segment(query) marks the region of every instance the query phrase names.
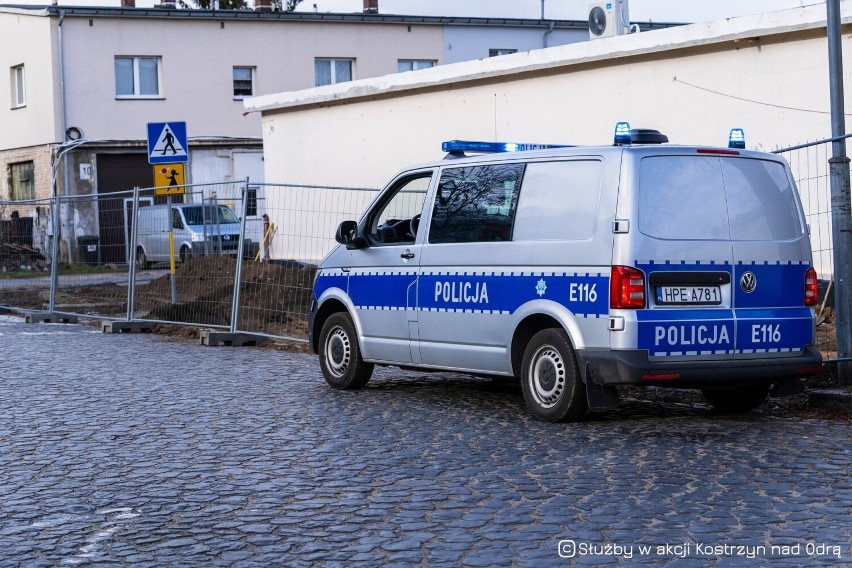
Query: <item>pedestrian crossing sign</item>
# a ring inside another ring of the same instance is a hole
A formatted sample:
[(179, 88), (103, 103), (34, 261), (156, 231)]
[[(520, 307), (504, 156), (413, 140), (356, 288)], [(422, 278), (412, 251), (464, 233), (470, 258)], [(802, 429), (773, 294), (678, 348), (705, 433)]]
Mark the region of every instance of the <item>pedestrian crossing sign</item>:
[(178, 163), (188, 162), (188, 148), (185, 122), (169, 122), (165, 123), (147, 123), (148, 158), (149, 164)]

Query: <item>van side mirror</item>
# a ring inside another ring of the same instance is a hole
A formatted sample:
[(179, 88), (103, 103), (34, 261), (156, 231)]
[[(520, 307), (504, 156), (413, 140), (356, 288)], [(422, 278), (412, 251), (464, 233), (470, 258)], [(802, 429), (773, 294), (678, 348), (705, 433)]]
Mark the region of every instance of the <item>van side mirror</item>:
[(338, 227), (335, 235), (335, 239), (338, 243), (346, 245), (348, 250), (355, 249), (364, 248), (367, 246), (367, 242), (365, 238), (358, 234), (357, 221), (348, 220), (342, 222)]

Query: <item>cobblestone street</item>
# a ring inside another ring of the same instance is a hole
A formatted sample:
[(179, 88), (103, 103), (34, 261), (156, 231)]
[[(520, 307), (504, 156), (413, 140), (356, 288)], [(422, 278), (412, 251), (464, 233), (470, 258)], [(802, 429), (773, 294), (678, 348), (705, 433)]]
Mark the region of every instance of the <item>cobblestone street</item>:
[(367, 389), (344, 393), (325, 386), (315, 356), (256, 348), (201, 347), (196, 342), (152, 335), (107, 335), (88, 325), (35, 325), (0, 315), (3, 362), (0, 371), (0, 565), (269, 566), (353, 565), (540, 566), (614, 563), (676, 565), (686, 557), (721, 566), (754, 564), (753, 558), (790, 565), (849, 565), (852, 558), (852, 446), (848, 423), (751, 415), (721, 417), (702, 406), (634, 401), (580, 423), (560, 425), (537, 422), (529, 416), (517, 384), (378, 368)]

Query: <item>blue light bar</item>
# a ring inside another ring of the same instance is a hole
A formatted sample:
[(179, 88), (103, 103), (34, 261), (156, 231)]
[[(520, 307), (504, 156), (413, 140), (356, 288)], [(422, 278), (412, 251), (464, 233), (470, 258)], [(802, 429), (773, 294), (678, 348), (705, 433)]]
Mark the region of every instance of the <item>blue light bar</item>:
[(614, 137), (614, 145), (618, 146), (632, 143), (631, 142), (631, 131), (629, 123), (621, 121), (617, 123), (615, 128)]
[(483, 153), (512, 152), (567, 147), (563, 145), (540, 144), (536, 144), (505, 142), (491, 142), (473, 141), (451, 140), (442, 143), (442, 151), (452, 153), (458, 153), (467, 151)]
[(739, 128), (734, 128), (730, 131), (728, 147), (732, 149), (745, 149), (745, 137), (743, 129)]

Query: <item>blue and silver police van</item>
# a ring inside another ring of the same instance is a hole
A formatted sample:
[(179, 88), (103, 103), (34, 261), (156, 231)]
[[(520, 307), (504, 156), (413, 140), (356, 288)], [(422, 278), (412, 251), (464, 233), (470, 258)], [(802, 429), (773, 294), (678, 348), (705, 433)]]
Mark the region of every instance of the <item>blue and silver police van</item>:
[(768, 396), (802, 392), (802, 378), (820, 372), (821, 356), (814, 346), (817, 285), (806, 222), (788, 164), (776, 155), (746, 150), (742, 131), (734, 128), (728, 148), (671, 145), (663, 134), (618, 123), (613, 146), (565, 147), (455, 141), (444, 143), (445, 159), (402, 171), (390, 181), (358, 221), (343, 221), (336, 232), (337, 245), (318, 266), (309, 321), (310, 342), (328, 384), (339, 389), (363, 388), (377, 365), (519, 378), (526, 403), (535, 417), (551, 422), (579, 419), (589, 410), (617, 406), (619, 385), (649, 385), (701, 389), (709, 403), (722, 412), (749, 411)]

